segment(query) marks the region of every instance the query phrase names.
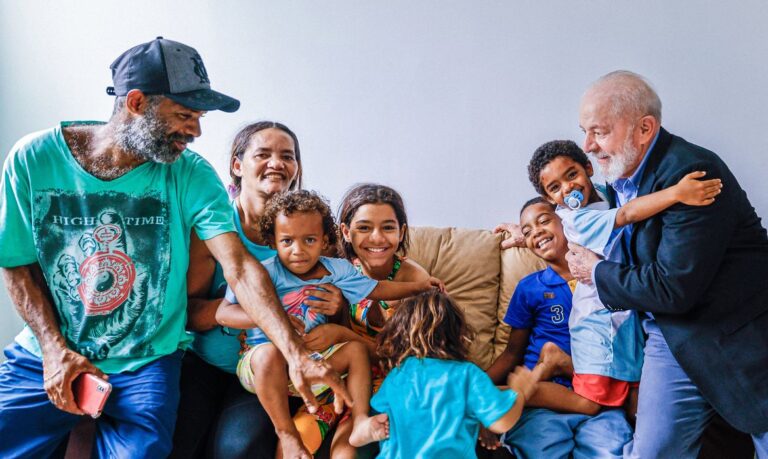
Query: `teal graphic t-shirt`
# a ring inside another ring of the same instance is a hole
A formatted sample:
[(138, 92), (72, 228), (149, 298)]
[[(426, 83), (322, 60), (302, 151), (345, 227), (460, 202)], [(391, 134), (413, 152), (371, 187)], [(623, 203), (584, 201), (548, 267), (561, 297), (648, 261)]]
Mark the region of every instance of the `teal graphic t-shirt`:
[[(0, 192), (3, 196), (0, 211), (0, 267), (11, 267), (39, 262), (51, 293), (63, 334), (70, 348), (82, 354), (107, 373), (130, 371), (187, 345), (191, 337), (185, 333), (186, 313), (186, 274), (189, 258), (189, 240), (192, 229), (204, 240), (235, 230), (225, 190), (211, 165), (197, 154), (187, 150), (172, 164), (146, 162), (115, 180), (103, 181), (86, 172), (73, 157), (62, 134), (62, 129), (75, 124), (97, 123), (69, 123), (25, 137), (14, 146), (5, 162)], [(39, 344), (30, 329), (26, 327), (15, 339), (25, 349), (40, 356)]]

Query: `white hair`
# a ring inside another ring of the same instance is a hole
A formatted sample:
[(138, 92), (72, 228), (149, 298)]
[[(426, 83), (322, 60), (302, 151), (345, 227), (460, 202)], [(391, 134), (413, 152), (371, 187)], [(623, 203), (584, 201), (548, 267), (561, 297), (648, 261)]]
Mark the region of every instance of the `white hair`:
[(595, 94), (609, 99), (610, 105), (610, 112), (613, 118), (653, 116), (660, 124), (662, 117), (662, 104), (658, 95), (648, 80), (639, 74), (625, 70), (617, 70), (604, 75), (592, 84), (585, 94)]

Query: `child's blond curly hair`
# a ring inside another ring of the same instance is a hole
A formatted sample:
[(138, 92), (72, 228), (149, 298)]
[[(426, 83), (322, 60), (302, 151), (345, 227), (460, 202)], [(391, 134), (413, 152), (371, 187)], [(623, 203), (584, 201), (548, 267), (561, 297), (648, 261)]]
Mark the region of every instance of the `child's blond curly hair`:
[(434, 289), (403, 301), (378, 335), (378, 352), (382, 365), (387, 372), (399, 365), (409, 356), (420, 358), (428, 357), (449, 360), (466, 361), (468, 354), (468, 348), (474, 334), (466, 322), (463, 313), (448, 295)]

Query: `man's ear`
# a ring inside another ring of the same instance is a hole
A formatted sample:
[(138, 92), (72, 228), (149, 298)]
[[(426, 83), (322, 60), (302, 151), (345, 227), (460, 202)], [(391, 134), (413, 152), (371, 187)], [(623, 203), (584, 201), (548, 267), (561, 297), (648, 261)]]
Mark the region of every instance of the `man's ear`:
[(644, 145), (650, 145), (651, 140), (652, 141), (659, 126), (658, 120), (652, 115), (646, 115), (640, 119), (638, 124), (639, 144)]
[(125, 105), (127, 110), (134, 115), (138, 115), (143, 114), (146, 109), (148, 102), (147, 97), (142, 91), (137, 89), (133, 89), (127, 93)]
[(233, 156), (231, 160), (231, 168), (232, 172), (235, 176), (243, 178), (242, 177), (242, 173), (241, 169), (242, 163), (241, 159), (237, 156)]
[(341, 233), (342, 236), (345, 242), (351, 242), (351, 238), (349, 232), (349, 228), (345, 223), (341, 223), (339, 226)]

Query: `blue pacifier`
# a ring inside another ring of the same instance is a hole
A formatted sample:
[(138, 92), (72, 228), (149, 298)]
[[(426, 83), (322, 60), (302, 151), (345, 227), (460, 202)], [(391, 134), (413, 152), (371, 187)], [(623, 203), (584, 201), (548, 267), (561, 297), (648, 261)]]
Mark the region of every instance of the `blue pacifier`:
[(565, 199), (565, 203), (570, 209), (574, 210), (579, 209), (584, 198), (583, 194), (577, 190), (572, 190), (569, 194)]

